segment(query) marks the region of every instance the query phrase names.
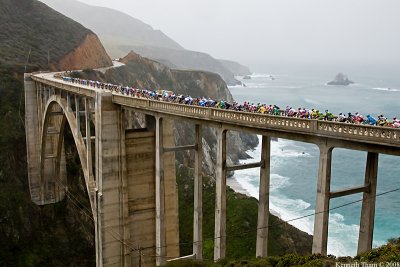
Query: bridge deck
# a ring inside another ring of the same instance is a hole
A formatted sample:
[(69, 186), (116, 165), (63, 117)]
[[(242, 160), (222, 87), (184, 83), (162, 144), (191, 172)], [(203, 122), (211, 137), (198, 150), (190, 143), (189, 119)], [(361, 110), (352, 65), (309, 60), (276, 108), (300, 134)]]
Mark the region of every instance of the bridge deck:
[[(129, 96), (113, 92), (113, 102), (122, 106), (139, 110), (145, 113), (155, 114), (154, 113), (194, 120), (202, 121), (203, 123), (211, 125), (228, 125), (233, 129), (237, 127), (260, 133), (264, 131), (275, 133), (274, 136), (307, 142), (315, 143), (316, 138), (324, 138), (348, 141), (366, 144), (372, 144), (381, 146), (385, 146), (396, 149), (400, 147), (400, 129), (396, 129), (384, 127), (353, 124), (288, 117), (236, 111), (167, 102)], [(88, 86), (69, 83), (54, 77), (54, 73), (44, 73), (32, 75), (32, 79), (38, 82), (73, 93), (89, 97), (95, 97), (96, 92), (103, 90)]]

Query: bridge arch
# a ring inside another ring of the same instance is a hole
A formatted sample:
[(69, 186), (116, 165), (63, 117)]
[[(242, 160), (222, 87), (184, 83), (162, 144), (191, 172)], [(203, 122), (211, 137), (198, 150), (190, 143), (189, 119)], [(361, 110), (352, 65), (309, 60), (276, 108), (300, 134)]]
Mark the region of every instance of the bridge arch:
[[(42, 200), (54, 202), (60, 201), (65, 195), (61, 187), (66, 185), (65, 157), (64, 152), (64, 131), (66, 123), (69, 125), (78, 154), (83, 173), (93, 215), (95, 210), (94, 196), (95, 194), (95, 184), (94, 177), (90, 169), (92, 165), (91, 160), (91, 154), (89, 157), (87, 147), (79, 127), (78, 128), (79, 121), (65, 99), (58, 95), (51, 95), (48, 99), (43, 112), (43, 116), (39, 142), (40, 146), (40, 176)], [(91, 141), (90, 139), (86, 141), (89, 145)]]

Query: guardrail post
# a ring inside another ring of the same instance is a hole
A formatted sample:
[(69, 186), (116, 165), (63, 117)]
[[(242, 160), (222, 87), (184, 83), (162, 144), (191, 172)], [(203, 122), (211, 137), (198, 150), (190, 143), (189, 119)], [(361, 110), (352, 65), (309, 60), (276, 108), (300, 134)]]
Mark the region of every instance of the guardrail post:
[(316, 131), (314, 132), (318, 131), (318, 120), (312, 120), (311, 124), (312, 126), (312, 131)]

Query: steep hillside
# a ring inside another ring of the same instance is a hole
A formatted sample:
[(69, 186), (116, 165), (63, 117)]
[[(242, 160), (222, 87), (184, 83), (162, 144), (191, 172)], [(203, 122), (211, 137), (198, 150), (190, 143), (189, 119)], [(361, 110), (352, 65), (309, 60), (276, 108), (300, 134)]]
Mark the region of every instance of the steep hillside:
[(102, 7), (92, 6), (73, 0), (40, 0), (53, 8), (81, 23), (98, 34), (100, 39), (109, 53), (114, 58), (118, 58), (122, 57), (132, 50), (141, 55), (165, 63), (171, 67), (173, 66), (180, 69), (200, 70), (218, 73), (228, 85), (235, 85), (240, 83), (234, 78), (234, 74), (219, 61), (207, 54), (193, 51), (186, 50), (181, 46), (162, 32), (153, 28), (137, 19), (118, 11), (111, 9)]
[(103, 7), (93, 6), (74, 0), (70, 1), (62, 0), (40, 0), (56, 10), (77, 21), (96, 32), (100, 37), (103, 43), (112, 56), (116, 57), (120, 57), (127, 54), (130, 51), (119, 51), (117, 46), (121, 44), (129, 45), (130, 44), (140, 45), (159, 44), (157, 46), (174, 49), (184, 49), (180, 45), (159, 30), (155, 30), (149, 25), (137, 19), (116, 10)]
[[(120, 60), (127, 65), (126, 69), (109, 70), (108, 75), (124, 72), (125, 75), (128, 75), (130, 80), (135, 78), (135, 83), (144, 88), (164, 89), (169, 88), (178, 93), (190, 95), (194, 97), (198, 97), (207, 96), (216, 99), (224, 99), (232, 101), (233, 99), (226, 85), (219, 75), (211, 72), (197, 71), (190, 71), (171, 69), (160, 63), (141, 56), (131, 51), (128, 55)], [(127, 77), (122, 77), (123, 81), (125, 81)], [(166, 76), (161, 78), (159, 74)], [(148, 81), (153, 81), (153, 84), (152, 84)], [(115, 79), (112, 75), (110, 78)], [(147, 85), (143, 83), (147, 81)]]
[(212, 72), (219, 74), (224, 81), (229, 85), (235, 85), (240, 83), (234, 78), (234, 74), (220, 62), (209, 55), (205, 53), (193, 51), (185, 50), (178, 50), (174, 49), (164, 48), (149, 46), (135, 46), (129, 45), (127, 46), (120, 46), (123, 51), (132, 50), (141, 55), (158, 61), (160, 60), (166, 60), (170, 62), (176, 66), (180, 69), (193, 70), (202, 70)]
[[(0, 63), (5, 64), (22, 65), (39, 66), (43, 69), (78, 68), (98, 67), (111, 65), (111, 61), (98, 39), (92, 32), (76, 22), (55, 11), (38, 1), (28, 0), (1, 0), (0, 9)], [(86, 53), (82, 53), (71, 66), (65, 63), (59, 66), (60, 60), (70, 54), (82, 46), (87, 46), (88, 39), (96, 50), (90, 51), (90, 48), (86, 48)]]
[(235, 75), (239, 76), (243, 76), (252, 74), (252, 73), (249, 68), (238, 63), (230, 60), (226, 60), (220, 59), (219, 60), (223, 65), (224, 67), (228, 69)]

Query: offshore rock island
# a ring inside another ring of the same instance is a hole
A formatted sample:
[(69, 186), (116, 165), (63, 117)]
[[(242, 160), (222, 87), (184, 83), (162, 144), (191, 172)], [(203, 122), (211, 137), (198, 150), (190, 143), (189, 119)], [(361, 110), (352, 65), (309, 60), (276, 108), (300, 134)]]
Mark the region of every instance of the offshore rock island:
[(335, 77), (333, 81), (328, 82), (327, 85), (335, 85), (346, 86), (350, 84), (353, 84), (354, 82), (348, 79), (347, 75), (346, 75), (342, 73), (338, 73)]

